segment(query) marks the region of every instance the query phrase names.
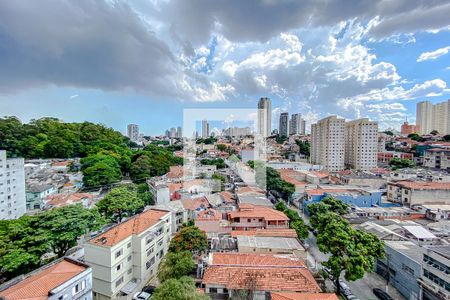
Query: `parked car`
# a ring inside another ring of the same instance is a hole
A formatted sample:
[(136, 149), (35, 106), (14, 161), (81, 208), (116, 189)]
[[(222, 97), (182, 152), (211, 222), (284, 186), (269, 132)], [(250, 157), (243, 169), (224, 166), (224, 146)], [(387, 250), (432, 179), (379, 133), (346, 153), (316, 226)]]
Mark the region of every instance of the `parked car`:
[(379, 299), (384, 300), (395, 300), (390, 295), (381, 289), (379, 288), (375, 288), (374, 287), (373, 292)]
[(356, 297), (356, 296), (352, 294), (345, 297), (347, 298), (345, 299), (350, 300), (358, 300), (360, 299)]
[(151, 295), (151, 294), (144, 292), (138, 292), (140, 293), (136, 293), (133, 297), (133, 300), (146, 300), (150, 299)]
[(150, 285), (148, 286), (144, 286), (142, 290), (142, 292), (147, 292), (145, 293), (153, 294), (155, 289), (157, 288), (154, 286), (150, 286)]
[(340, 293), (347, 298), (352, 295), (352, 293), (349, 287), (343, 280), (339, 280), (340, 289)]

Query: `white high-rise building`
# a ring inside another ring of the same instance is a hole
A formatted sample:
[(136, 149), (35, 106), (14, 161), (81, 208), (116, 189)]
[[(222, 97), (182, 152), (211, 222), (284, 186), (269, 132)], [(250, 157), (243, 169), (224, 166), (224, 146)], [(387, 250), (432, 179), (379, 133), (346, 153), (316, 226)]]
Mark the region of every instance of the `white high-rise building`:
[(330, 116), (319, 121), (315, 124), (312, 124), (311, 131), (311, 158), (313, 163), (321, 165), (327, 170), (332, 172), (339, 171), (344, 169), (344, 152), (345, 142), (344, 138), (345, 120), (341, 119), (336, 116)]
[(304, 134), (305, 130), (304, 126), (305, 126), (304, 120), (302, 119), (301, 114), (297, 113), (296, 114), (292, 114), (290, 122), (290, 125), (289, 134), (293, 135), (300, 134)]
[(135, 124), (128, 124), (127, 129), (127, 136), (131, 141), (136, 142), (139, 140), (139, 126)]
[(170, 129), (169, 137), (171, 138), (175, 138), (177, 137), (177, 133), (176, 128), (173, 127), (171, 128)]
[(203, 120), (202, 123), (202, 138), (208, 138), (210, 135), (209, 128), (209, 124), (207, 120)]
[(180, 126), (177, 127), (176, 136), (178, 138), (182, 138), (182, 127)]
[(441, 134), (450, 134), (450, 100), (445, 101), (434, 105), (429, 101), (425, 101), (417, 103), (416, 116), (416, 124), (419, 128), (420, 134), (429, 134), (431, 131), (436, 130)]
[(377, 167), (378, 130), (378, 122), (370, 121), (368, 118), (364, 118), (345, 123), (345, 167), (364, 171), (373, 169)]
[(0, 220), (13, 219), (17, 219), (26, 213), (25, 179), (24, 170), (24, 158), (6, 158), (6, 151), (0, 149)]
[(258, 105), (258, 114), (257, 133), (263, 135), (261, 136), (266, 137), (270, 136), (271, 132), (271, 124), (272, 104), (270, 99), (265, 97), (264, 97), (259, 100)]
[(289, 113), (285, 112), (280, 114), (279, 125), (279, 135), (282, 136), (286, 136), (286, 138), (289, 134), (289, 126), (288, 128), (289, 122)]
[(246, 136), (251, 134), (251, 130), (250, 127), (241, 127), (243, 128), (237, 127), (229, 127), (223, 131), (223, 135), (226, 136), (235, 137), (239, 137)]
[(306, 133), (306, 120), (302, 119), (301, 121), (300, 134), (305, 135)]

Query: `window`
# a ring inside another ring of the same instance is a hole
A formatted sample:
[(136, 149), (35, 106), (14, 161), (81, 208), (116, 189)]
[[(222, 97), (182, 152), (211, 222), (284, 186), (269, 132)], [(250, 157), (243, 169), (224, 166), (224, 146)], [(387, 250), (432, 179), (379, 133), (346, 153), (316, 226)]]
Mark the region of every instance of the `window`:
[(127, 248), (130, 248), (131, 247), (131, 243), (130, 241), (127, 245)]
[(128, 275), (132, 273), (132, 268), (128, 269), (127, 273)]
[(150, 256), (154, 251), (154, 247), (152, 247), (148, 249), (147, 252), (147, 256)]
[(149, 269), (155, 262), (155, 257), (153, 257), (148, 261), (146, 263), (146, 269)]
[(217, 288), (209, 288), (209, 292), (212, 293), (217, 293)]
[(115, 253), (115, 258), (117, 258), (121, 256), (123, 252), (123, 250), (121, 249), (119, 250)]
[(120, 265), (117, 265), (116, 270), (116, 272), (120, 271), (122, 267), (122, 264), (118, 264)]
[(116, 282), (115, 287), (117, 287), (122, 284), (124, 280), (123, 276), (119, 278)]
[(132, 257), (130, 254), (127, 259), (128, 262), (131, 261)]

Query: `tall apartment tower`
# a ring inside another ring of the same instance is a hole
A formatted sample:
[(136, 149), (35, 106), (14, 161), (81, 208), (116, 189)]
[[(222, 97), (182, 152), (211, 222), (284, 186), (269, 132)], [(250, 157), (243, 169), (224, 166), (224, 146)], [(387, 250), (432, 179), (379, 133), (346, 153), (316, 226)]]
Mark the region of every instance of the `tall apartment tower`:
[(282, 136), (289, 136), (289, 113), (285, 112), (280, 114), (279, 125), (279, 135)]
[(209, 128), (209, 124), (207, 120), (203, 120), (202, 123), (202, 138), (208, 138), (210, 135)]
[(296, 114), (292, 114), (290, 122), (290, 125), (289, 134), (301, 134), (301, 130), (302, 122), (301, 114), (297, 113)]
[(266, 137), (270, 136), (271, 132), (271, 122), (272, 104), (270, 99), (265, 97), (261, 97), (258, 103), (258, 112), (257, 129), (257, 133), (263, 135), (261, 136)]
[(182, 138), (182, 127), (180, 126), (178, 126), (176, 132), (176, 137), (178, 138)]
[(377, 167), (378, 130), (378, 123), (370, 120), (366, 118), (356, 120), (345, 123), (345, 154), (344, 159), (345, 163), (345, 167), (353, 169), (367, 171)]
[(6, 151), (0, 149), (0, 220), (13, 219), (17, 219), (26, 213), (25, 181), (24, 168), (24, 158), (14, 158), (8, 159), (6, 156)]
[(131, 141), (136, 142), (138, 141), (139, 137), (139, 126), (135, 124), (128, 124), (127, 129), (127, 136)]
[(336, 116), (330, 116), (319, 121), (311, 126), (311, 143), (312, 153), (311, 158), (313, 163), (322, 165), (327, 170), (332, 172), (339, 171), (344, 169), (344, 161), (345, 135), (344, 131), (345, 127), (345, 120), (341, 119)]
[(301, 122), (300, 133), (301, 135), (305, 135), (306, 133), (306, 120), (302, 119)]
[(436, 130), (441, 134), (450, 134), (450, 98), (449, 100), (433, 105), (430, 101), (425, 101), (417, 103), (416, 116), (418, 129), (421, 134), (429, 134), (431, 131)]
[(449, 100), (433, 105), (433, 114), (432, 118), (433, 122), (433, 126), (432, 130), (436, 130), (441, 134), (450, 134), (450, 98)]

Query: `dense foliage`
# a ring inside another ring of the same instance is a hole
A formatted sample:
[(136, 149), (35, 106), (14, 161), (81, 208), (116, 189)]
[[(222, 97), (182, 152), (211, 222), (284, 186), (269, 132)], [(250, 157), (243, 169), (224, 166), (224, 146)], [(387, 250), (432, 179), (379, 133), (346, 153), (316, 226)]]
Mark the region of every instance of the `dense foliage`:
[(188, 251), (193, 252), (201, 252), (207, 249), (208, 243), (206, 233), (195, 226), (186, 226), (181, 229), (174, 237), (171, 241), (169, 247), (169, 251), (174, 252)]
[(353, 281), (362, 278), (366, 271), (370, 271), (374, 268), (376, 260), (384, 256), (384, 246), (382, 241), (375, 235), (371, 233), (354, 229), (350, 226), (349, 222), (340, 216), (348, 211), (348, 206), (337, 199), (328, 196), (325, 203), (316, 203), (308, 205), (308, 210), (311, 217), (311, 224), (318, 232), (317, 239), (317, 243), (319, 250), (330, 255), (329, 259), (322, 264), (330, 269), (339, 293), (340, 289), (339, 280), (341, 273), (345, 272), (344, 276), (348, 280)]
[(77, 239), (88, 231), (98, 230), (104, 224), (104, 220), (95, 209), (91, 210), (86, 209), (79, 205), (73, 205), (46, 211), (34, 216), (24, 216), (18, 219), (12, 220), (0, 220), (0, 274), (5, 279), (9, 279), (18, 275), (29, 272), (57, 257), (61, 257), (71, 248), (77, 245)]
[(110, 144), (121, 147), (126, 147), (130, 141), (120, 133), (103, 125), (95, 124), (89, 122), (77, 123), (65, 123), (55, 118), (43, 118), (31, 121), (27, 124), (23, 124), (15, 117), (0, 118), (0, 149), (4, 149), (8, 151), (9, 155), (30, 158), (59, 158), (84, 157), (94, 149), (102, 144)]
[(191, 252), (187, 251), (183, 251), (179, 252), (168, 252), (159, 266), (158, 271), (158, 278), (161, 283), (169, 279), (173, 278), (178, 279), (184, 276), (188, 275), (194, 270), (196, 265), (192, 257)]
[(156, 288), (154, 293), (151, 298), (153, 300), (164, 300), (168, 299), (175, 300), (206, 300), (210, 298), (208, 296), (197, 291), (194, 281), (191, 277), (184, 276), (179, 279), (172, 278), (165, 281)]
[(450, 142), (450, 134), (443, 136), (443, 140), (449, 142)]
[(99, 212), (107, 219), (113, 222), (120, 223), (123, 218), (131, 216), (143, 210), (146, 204), (152, 204), (152, 197), (147, 192), (149, 191), (139, 184), (139, 187), (133, 184), (129, 184), (114, 188), (102, 199), (96, 204)]
[(412, 133), (408, 135), (408, 139), (409, 138), (416, 141), (421, 142), (423, 142), (425, 139), (420, 136), (420, 135), (416, 133)]
[(208, 144), (213, 144), (217, 142), (217, 138), (213, 137), (209, 137), (207, 138), (199, 138), (196, 140), (196, 144), (203, 144), (201, 143)]
[(203, 159), (199, 162), (203, 165), (214, 165), (218, 168), (217, 169), (225, 168), (227, 166), (222, 158), (217, 158), (215, 159)]
[(415, 166), (415, 162), (411, 160), (394, 157), (394, 159), (393, 157), (389, 163), (389, 165), (394, 169), (408, 168), (413, 167)]
[(300, 149), (299, 150), (300, 153), (308, 157), (310, 156), (310, 143), (308, 141), (296, 140), (296, 144), (298, 145)]
[(265, 166), (263, 162), (259, 161), (254, 161), (250, 160), (247, 163), (250, 167), (254, 169), (256, 173), (255, 175), (257, 184), (260, 188), (277, 193), (280, 197), (286, 200), (290, 198), (295, 191), (295, 185), (284, 180), (276, 170), (270, 167)]
[(290, 220), (290, 228), (295, 230), (299, 239), (305, 239), (308, 237), (309, 233), (308, 228), (301, 217), (300, 217), (296, 211), (287, 207), (284, 203), (280, 201), (275, 206), (276, 209), (283, 212)]

